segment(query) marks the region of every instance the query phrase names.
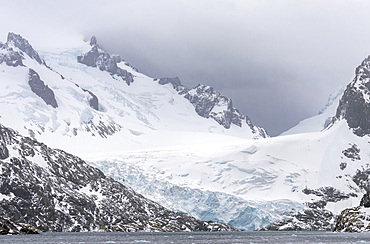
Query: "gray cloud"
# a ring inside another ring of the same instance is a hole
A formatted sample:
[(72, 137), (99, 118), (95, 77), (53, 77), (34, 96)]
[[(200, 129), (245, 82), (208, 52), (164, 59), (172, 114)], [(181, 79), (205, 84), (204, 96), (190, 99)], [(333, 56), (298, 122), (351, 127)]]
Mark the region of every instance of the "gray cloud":
[(154, 77), (178, 76), (186, 86), (193, 86), (199, 83), (211, 85), (232, 99), (241, 112), (247, 114), (253, 122), (266, 128), (274, 136), (305, 118), (316, 114), (325, 103), (331, 92), (351, 81), (355, 67), (370, 53), (370, 34), (367, 29), (370, 18), (367, 12), (370, 6), (368, 1), (348, 1), (340, 0), (320, 1), (316, 0), (306, 1), (282, 0), (271, 1), (207, 0), (202, 1), (176, 0), (155, 0), (73, 1), (69, 0), (59, 1), (0, 1), (3, 13), (0, 17), (0, 34), (5, 41), (6, 32), (11, 31), (17, 32), (28, 38), (35, 48), (42, 48), (52, 41), (55, 45), (68, 43), (95, 34), (103, 47), (113, 53), (117, 53), (144, 73)]

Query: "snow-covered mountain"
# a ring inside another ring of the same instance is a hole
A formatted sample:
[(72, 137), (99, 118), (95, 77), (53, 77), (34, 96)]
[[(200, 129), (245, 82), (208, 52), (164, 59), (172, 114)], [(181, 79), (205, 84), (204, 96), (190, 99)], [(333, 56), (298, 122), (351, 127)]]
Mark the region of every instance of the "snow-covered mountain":
[(230, 224), (244, 230), (267, 229), (285, 229), (328, 230), (334, 228), (337, 215), (344, 209), (358, 206), (368, 189), (368, 164), (370, 157), (367, 149), (369, 142), (368, 112), (370, 79), (369, 58), (356, 69), (356, 77), (344, 91), (340, 90), (331, 97), (327, 106), (318, 116), (308, 119), (279, 137), (269, 138), (263, 129), (253, 125), (248, 117), (239, 113), (233, 106), (231, 100), (223, 96), (211, 87), (202, 85), (190, 89), (183, 86), (178, 78), (167, 78), (153, 79), (143, 74), (116, 55), (111, 55), (102, 50), (94, 38), (73, 48), (63, 48), (36, 52), (27, 41), (18, 35), (10, 33), (7, 42), (0, 47), (0, 88), (3, 92), (0, 97), (2, 110), (0, 122), (47, 144), (76, 154), (118, 181), (131, 187), (144, 196), (169, 208), (205, 220), (214, 220)]
[(0, 88), (2, 92), (0, 102), (3, 111), (0, 122), (51, 145), (79, 155), (88, 154), (92, 152), (111, 152), (139, 148), (143, 145), (156, 147), (166, 145), (174, 145), (173, 141), (166, 140), (165, 137), (176, 138), (182, 132), (190, 131), (199, 133), (195, 141), (202, 140), (212, 134), (216, 137), (220, 135), (248, 138), (260, 138), (268, 136), (264, 130), (252, 124), (248, 117), (242, 115), (232, 105), (231, 100), (214, 91), (211, 87), (201, 86), (191, 89), (182, 86), (178, 79), (153, 79), (142, 74), (116, 55), (110, 55), (100, 48), (95, 37), (88, 43), (82, 42), (75, 48), (52, 50), (37, 53), (27, 41), (19, 35), (9, 33), (7, 42), (0, 47)]
[(223, 96), (211, 87), (202, 85), (189, 89), (182, 85), (178, 78), (169, 78), (153, 79), (140, 73), (133, 67), (116, 55), (110, 55), (100, 48), (95, 37), (88, 43), (81, 42), (76, 48), (48, 50), (39, 53), (20, 35), (9, 33), (7, 42), (0, 45), (0, 88), (2, 92), (0, 99), (1, 109), (0, 122), (50, 146), (64, 149), (77, 155), (94, 155), (123, 152), (127, 150), (150, 149), (201, 143), (202, 144), (235, 140), (242, 138), (254, 139), (268, 137), (263, 129), (253, 125), (248, 117), (240, 114), (233, 106), (231, 100)]

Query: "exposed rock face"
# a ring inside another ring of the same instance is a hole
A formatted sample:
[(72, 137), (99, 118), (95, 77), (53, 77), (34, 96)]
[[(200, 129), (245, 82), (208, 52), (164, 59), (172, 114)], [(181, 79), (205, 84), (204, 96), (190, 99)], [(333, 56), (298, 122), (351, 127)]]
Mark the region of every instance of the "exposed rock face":
[(23, 66), (22, 59), (23, 58), (21, 54), (20, 53), (15, 51), (11, 48), (6, 48), (5, 46), (5, 48), (7, 51), (7, 53), (0, 53), (0, 64), (4, 62), (5, 62), (6, 65), (14, 67), (21, 66)]
[(342, 151), (342, 152), (344, 155), (345, 156), (353, 161), (357, 160), (361, 160), (361, 158), (359, 154), (360, 152), (360, 150), (356, 144), (352, 144), (354, 145), (350, 145), (352, 146), (348, 148)]
[(245, 122), (249, 126), (253, 133), (260, 137), (264, 138), (268, 137), (268, 136), (265, 130), (259, 127), (253, 125), (250, 119), (246, 115), (241, 115), (237, 109), (233, 107), (232, 100), (222, 95), (217, 91), (215, 91), (212, 87), (203, 85), (199, 85), (192, 89), (188, 89), (182, 85), (180, 80), (178, 77), (172, 78), (165, 77), (167, 78), (159, 78), (158, 83), (162, 85), (168, 84), (172, 84), (173, 88), (181, 95), (182, 95), (192, 103), (195, 108), (195, 110), (201, 117), (208, 118), (212, 118), (225, 128), (228, 129), (230, 128), (231, 124), (242, 127)]
[(87, 92), (90, 94), (91, 98), (89, 101), (89, 103), (90, 107), (91, 107), (96, 110), (98, 111), (99, 110), (99, 106), (98, 99), (96, 95), (89, 91)]
[(97, 96), (88, 90), (82, 88), (83, 91), (89, 93), (89, 95), (92, 97), (89, 99), (89, 103), (90, 107), (98, 111), (99, 109), (99, 104)]
[(370, 55), (356, 68), (354, 80), (348, 85), (340, 101), (337, 111), (336, 115), (336, 119), (344, 118), (347, 122), (349, 127), (353, 129), (354, 133), (359, 136), (370, 135), (370, 68)]
[(364, 195), (361, 200), (360, 205), (361, 206), (365, 207), (366, 208), (370, 208), (370, 194), (369, 192), (365, 194)]
[(85, 131), (90, 132), (94, 137), (96, 133), (103, 138), (107, 138), (107, 136), (110, 136), (117, 132), (121, 130), (121, 126), (113, 122), (104, 122), (100, 120), (98, 123), (95, 123), (91, 120), (87, 122), (85, 122)]
[(262, 230), (297, 231), (331, 231), (334, 229), (335, 221), (335, 216), (331, 212), (321, 208), (307, 208), (291, 215), (291, 216), (284, 220), (275, 224), (270, 226), (263, 229)]
[(306, 202), (306, 208), (297, 212), (292, 213), (289, 217), (264, 229), (267, 230), (281, 230), (286, 231), (290, 230), (319, 231), (331, 231), (335, 229), (337, 224), (337, 216), (330, 211), (325, 209), (326, 205), (330, 202), (337, 202), (348, 199), (351, 197), (357, 197), (355, 193), (346, 194), (337, 189), (330, 186), (325, 187), (321, 187), (317, 189), (311, 189), (307, 188), (303, 189), (303, 193), (310, 195), (314, 195), (322, 199), (310, 202)]
[(370, 168), (364, 168), (361, 170), (357, 170), (356, 174), (353, 177), (353, 181), (362, 189), (366, 191), (360, 202), (360, 206), (343, 210), (338, 217), (335, 228), (335, 231), (346, 232), (359, 232), (370, 231), (370, 223), (369, 225), (370, 217)]
[(5, 159), (9, 157), (9, 152), (6, 146), (3, 142), (0, 142), (0, 159)]
[(19, 234), (38, 234), (40, 231), (33, 227), (27, 224), (17, 223), (16, 223), (11, 220), (0, 217), (0, 235), (5, 235), (12, 234), (10, 235)]
[(358, 206), (360, 207), (349, 208), (342, 211), (337, 220), (334, 231), (343, 232), (359, 232), (370, 231), (370, 223), (369, 225), (370, 218), (370, 213), (369, 209), (362, 207)]
[[(7, 41), (5, 44), (1, 43), (0, 48), (0, 49), (5, 50), (7, 51), (3, 53), (0, 53), (0, 64), (4, 62), (6, 63), (6, 65), (15, 67), (20, 66), (24, 66), (22, 60), (23, 58), (24, 60), (24, 53), (26, 54), (35, 60), (40, 64), (44, 64), (45, 66), (45, 62), (41, 59), (39, 55), (33, 48), (26, 39), (25, 39), (19, 35), (12, 33), (8, 33)], [(20, 50), (21, 51), (13, 50), (16, 48)]]
[(97, 44), (97, 40), (95, 36), (92, 36), (90, 40), (90, 46), (96, 46)]
[(355, 183), (362, 189), (367, 192), (370, 192), (370, 177), (369, 179), (370, 173), (370, 168), (362, 168), (361, 170), (359, 169), (358, 168), (355, 174), (352, 178)]
[(134, 80), (132, 74), (126, 70), (119, 68), (116, 64), (122, 61), (120, 57), (116, 55), (111, 55), (103, 50), (98, 46), (96, 37), (93, 36), (90, 40), (90, 44), (92, 48), (89, 52), (83, 55), (77, 57), (78, 62), (79, 62), (91, 67), (98, 67), (100, 70), (109, 72), (112, 75), (117, 75), (123, 79), (129, 86)]
[(186, 88), (184, 87), (183, 87), (179, 78), (177, 77), (170, 78), (168, 77), (163, 77), (165, 78), (160, 78), (158, 81), (159, 84), (163, 85), (168, 84), (172, 84), (173, 88), (175, 88), (177, 90), (179, 88), (183, 88), (182, 90)]
[(101, 171), (90, 166), (79, 158), (60, 150), (52, 149), (30, 138), (21, 136), (12, 130), (0, 125), (0, 143), (12, 151), (6, 159), (0, 160), (0, 193), (2, 197), (0, 201), (0, 217), (11, 219), (16, 222), (29, 224), (43, 231), (94, 231), (98, 230), (113, 231), (210, 231), (237, 230), (232, 227), (224, 224), (212, 222), (203, 222), (191, 217), (173, 212), (137, 194), (131, 189), (104, 175)]
[(32, 58), (36, 60), (39, 64), (44, 64), (44, 62), (39, 56), (39, 55), (33, 48), (26, 39), (25, 39), (19, 35), (12, 33), (8, 33), (7, 42), (5, 45), (10, 46), (8, 45), (12, 45), (18, 48), (22, 51), (24, 52)]
[(29, 69), (29, 73), (28, 82), (31, 89), (34, 93), (44, 100), (46, 104), (50, 105), (54, 108), (58, 107), (55, 97), (54, 92), (46, 85), (44, 83), (40, 78), (40, 77), (33, 69)]
[(322, 198), (321, 201), (325, 203), (324, 207), (325, 206), (327, 202), (336, 202), (347, 199), (351, 197), (357, 197), (357, 195), (352, 194), (354, 193), (346, 194), (337, 189), (330, 186), (328, 187), (329, 186), (326, 187), (322, 187), (318, 189), (311, 189), (305, 188), (303, 191), (304, 194), (310, 195), (310, 194), (318, 196)]

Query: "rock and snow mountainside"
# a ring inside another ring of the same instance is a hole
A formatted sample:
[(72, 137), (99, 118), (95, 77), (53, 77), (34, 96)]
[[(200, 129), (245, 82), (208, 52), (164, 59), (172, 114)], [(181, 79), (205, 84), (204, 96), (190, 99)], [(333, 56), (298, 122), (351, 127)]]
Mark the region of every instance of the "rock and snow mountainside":
[[(0, 125), (0, 213), (3, 223), (5, 218), (21, 223), (25, 223), (43, 231), (95, 231), (99, 230), (110, 231), (215, 231), (236, 230), (235, 228), (220, 223), (199, 221), (194, 218), (171, 211), (151, 201), (136, 193), (131, 189), (104, 175), (101, 171), (90, 166), (79, 158), (61, 150), (53, 149), (28, 137), (24, 137), (10, 129)], [(7, 226), (12, 226), (10, 220)]]
[[(347, 85), (339, 101), (335, 115), (325, 129), (329, 132), (336, 130), (339, 124), (342, 124), (343, 129), (336, 132), (338, 141), (334, 141), (330, 147), (331, 151), (340, 144), (340, 141), (346, 141), (350, 146), (346, 149), (342, 151), (341, 163), (339, 165), (340, 169), (346, 174), (337, 175), (338, 179), (347, 178), (347, 184), (343, 184), (341, 190), (353, 184), (352, 192), (346, 197), (354, 199), (357, 198), (357, 202), (353, 202), (348, 205), (346, 204), (341, 206), (348, 207), (339, 213), (334, 230), (337, 231), (348, 231), (352, 232), (359, 231), (369, 231), (370, 227), (369, 223), (370, 217), (370, 180), (369, 176), (370, 170), (369, 163), (368, 146), (370, 142), (370, 121), (369, 117), (370, 99), (370, 55), (355, 69), (355, 77), (352, 82)], [(307, 193), (312, 193), (312, 190)]]
[[(118, 57), (107, 53), (101, 49), (94, 38), (87, 44), (76, 45), (76, 48), (48, 50), (37, 54), (23, 38), (11, 33), (7, 43), (0, 45), (0, 88), (3, 92), (0, 97), (2, 111), (0, 121), (49, 145), (73, 152), (118, 181), (129, 186), (142, 195), (168, 208), (205, 220), (217, 220), (247, 230), (263, 229), (284, 230), (294, 229), (311, 230), (329, 230), (341, 225), (336, 223), (336, 217), (345, 209), (359, 206), (364, 194), (369, 191), (368, 177), (370, 156), (367, 149), (370, 142), (367, 119), (369, 99), (368, 87), (370, 71), (367, 58), (357, 69), (354, 81), (348, 85), (337, 107), (340, 91), (331, 100), (331, 105), (317, 117), (309, 119), (293, 132), (308, 132), (303, 134), (296, 134), (267, 138), (263, 129), (253, 126), (247, 116), (241, 115), (232, 105), (231, 101), (209, 87), (200, 85), (192, 89), (184, 87), (178, 78), (152, 79), (142, 74)], [(10, 41), (19, 38), (24, 41)]]
[[(156, 147), (172, 145), (184, 141), (181, 135), (188, 131), (195, 132), (192, 136), (194, 141), (212, 141), (211, 137), (225, 137), (234, 136), (244, 138), (258, 138), (267, 137), (266, 132), (261, 128), (254, 126), (248, 117), (242, 115), (232, 105), (231, 100), (214, 91), (211, 87), (201, 86), (191, 89), (181, 86), (185, 92), (180, 94), (171, 84), (165, 84), (142, 74), (116, 55), (110, 55), (99, 47), (95, 38), (91, 39), (90, 44), (81, 42), (74, 48), (49, 50), (38, 54), (26, 40), (17, 34), (9, 33), (7, 42), (0, 45), (0, 88), (2, 92), (0, 102), (3, 112), (0, 118), (0, 122), (41, 141), (53, 147), (62, 148), (72, 153), (82, 155), (94, 152), (111, 152), (141, 148), (145, 146)], [(158, 143), (158, 137), (164, 138)]]
[[(370, 119), (369, 115), (370, 107), (370, 55), (356, 68), (356, 75), (352, 82), (347, 87), (342, 98), (341, 98), (333, 124), (338, 120), (346, 120), (349, 128), (360, 138), (370, 143), (369, 137), (370, 135)], [(359, 154), (361, 150), (365, 150), (369, 147), (367, 146), (362, 148), (356, 147), (347, 153), (355, 160), (360, 160), (367, 163), (357, 169), (356, 173), (353, 179), (362, 189), (365, 193), (359, 205), (354, 207), (343, 210), (339, 216), (336, 226), (336, 231), (370, 231), (370, 227), (369, 223), (370, 217), (370, 168), (368, 159), (363, 160)]]
[(180, 81), (178, 77), (172, 78), (165, 77), (158, 80), (159, 84), (165, 85), (170, 83), (176, 91), (190, 101), (194, 106), (197, 113), (201, 116), (206, 118), (210, 117), (226, 128), (229, 129), (232, 124), (242, 127), (245, 122), (249, 127), (253, 133), (260, 137), (264, 138), (268, 137), (266, 131), (262, 128), (253, 125), (251, 121), (248, 116), (241, 115), (237, 109), (233, 107), (232, 100), (222, 95), (211, 87), (199, 84), (195, 88), (189, 89), (183, 86)]
[[(78, 43), (75, 48), (63, 48), (50, 50), (39, 53), (20, 35), (9, 33), (7, 42), (0, 45), (0, 104), (1, 108), (0, 123), (15, 129), (54, 148), (60, 148), (80, 156), (118, 153), (130, 150), (151, 150), (196, 144), (205, 145), (209, 143), (236, 141), (246, 138), (253, 139), (267, 137), (266, 131), (253, 125), (247, 116), (242, 115), (232, 105), (232, 101), (209, 87), (200, 85), (192, 89), (185, 88), (179, 81), (178, 86), (164, 82), (174, 78), (153, 79), (144, 75), (117, 56), (108, 54), (98, 46), (96, 38), (91, 39), (90, 43)], [(61, 218), (71, 222), (65, 226), (56, 224), (53, 229), (93, 229), (98, 227), (88, 221), (80, 220), (76, 217), (62, 217)], [(36, 158), (31, 157), (26, 160), (15, 160), (14, 167), (25, 162), (34, 170), (32, 163), (41, 161), (40, 156)], [(12, 197), (5, 194), (3, 201), (8, 200)], [(49, 199), (49, 195), (42, 201), (55, 201)], [(92, 203), (92, 198), (82, 201)], [(23, 217), (19, 214), (16, 220)], [(181, 85), (182, 92), (178, 92)], [(24, 187), (20, 181), (20, 186)]]
[[(203, 219), (215, 219), (248, 230), (258, 229), (281, 230), (343, 230), (339, 226), (347, 226), (336, 222), (337, 217), (345, 209), (359, 206), (364, 201), (363, 197), (370, 189), (369, 169), (370, 155), (368, 151), (369, 137), (367, 118), (369, 102), (370, 71), (368, 58), (356, 70), (355, 79), (346, 87), (342, 97), (334, 95), (331, 103), (320, 118), (316, 117), (307, 123), (311, 129), (321, 127), (317, 132), (303, 131), (307, 133), (268, 138), (255, 141), (243, 140), (217, 141), (205, 144), (199, 143), (162, 149), (128, 151), (111, 155), (91, 158), (92, 164), (115, 178), (132, 186), (143, 194), (173, 209), (177, 209)], [(311, 126), (319, 121), (323, 124), (319, 126)], [(342, 217), (338, 220), (344, 220), (349, 218)]]

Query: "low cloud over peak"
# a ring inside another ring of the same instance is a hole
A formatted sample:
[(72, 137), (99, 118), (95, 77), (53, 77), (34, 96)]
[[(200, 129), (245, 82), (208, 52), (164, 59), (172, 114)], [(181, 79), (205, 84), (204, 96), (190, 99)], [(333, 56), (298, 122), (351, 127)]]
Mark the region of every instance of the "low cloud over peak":
[(367, 12), (370, 6), (369, 1), (284, 1), (241, 1), (235, 0), (225, 1), (217, 0), (195, 1), (175, 0), (97, 1), (45, 1), (1, 1), (2, 13), (0, 18), (1, 40), (5, 40), (7, 32), (12, 31), (21, 34), (28, 39), (35, 49), (45, 46), (52, 42), (56, 45), (71, 45), (84, 37), (88, 40), (93, 34), (97, 37), (100, 44), (111, 53), (117, 53), (144, 73), (154, 77), (179, 76), (183, 83), (189, 86), (201, 83), (213, 86), (232, 99), (241, 112), (248, 115), (254, 123), (265, 127), (270, 134), (277, 134), (319, 111), (331, 92), (351, 81), (355, 68), (370, 52), (370, 35), (366, 30), (370, 18)]

